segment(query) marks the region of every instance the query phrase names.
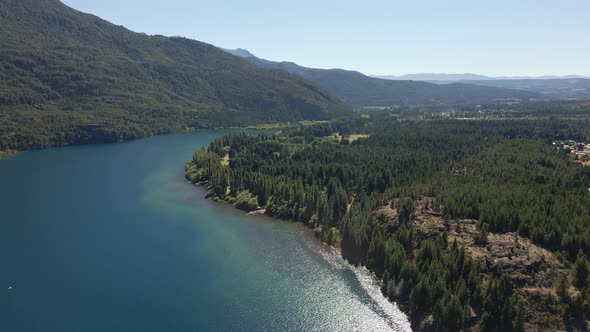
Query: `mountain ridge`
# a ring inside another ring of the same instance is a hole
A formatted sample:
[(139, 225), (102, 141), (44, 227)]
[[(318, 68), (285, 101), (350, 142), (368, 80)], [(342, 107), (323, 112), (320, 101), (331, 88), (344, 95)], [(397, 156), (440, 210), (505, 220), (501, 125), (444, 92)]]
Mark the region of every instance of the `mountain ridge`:
[(492, 87), (484, 87), (472, 84), (458, 83), (443, 85), (426, 82), (404, 80), (400, 81), (386, 80), (367, 76), (359, 72), (340, 69), (320, 69), (304, 67), (291, 62), (277, 62), (259, 58), (248, 52), (238, 52), (230, 50), (235, 55), (240, 56), (263, 68), (285, 71), (302, 77), (319, 85), (353, 107), (378, 106), (397, 106), (447, 104), (471, 104), (512, 101), (523, 101), (545, 98), (541, 94), (525, 91)]

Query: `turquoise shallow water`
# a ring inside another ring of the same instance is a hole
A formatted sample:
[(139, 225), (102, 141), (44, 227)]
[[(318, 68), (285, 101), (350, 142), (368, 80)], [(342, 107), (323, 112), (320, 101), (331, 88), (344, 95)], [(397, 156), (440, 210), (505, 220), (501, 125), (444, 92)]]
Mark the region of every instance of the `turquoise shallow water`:
[(60, 148), (24, 153), (10, 160), (0, 161), (0, 331), (131, 331), (276, 330), (336, 331), (369, 330), (409, 330), (407, 319), (397, 308), (382, 297), (370, 273), (363, 269), (353, 268), (318, 242), (302, 224), (245, 215), (241, 212), (203, 198), (203, 190), (186, 182), (183, 177), (183, 166), (194, 151), (224, 132), (218, 131), (202, 131), (190, 134), (162, 136), (120, 144)]

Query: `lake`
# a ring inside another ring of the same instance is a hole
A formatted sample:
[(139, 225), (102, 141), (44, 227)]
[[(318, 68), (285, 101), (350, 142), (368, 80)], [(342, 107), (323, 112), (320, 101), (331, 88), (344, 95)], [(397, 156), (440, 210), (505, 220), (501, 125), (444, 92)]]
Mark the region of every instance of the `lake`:
[(0, 331), (154, 331), (249, 330), (346, 331), (357, 330), (410, 331), (406, 316), (383, 297), (372, 275), (362, 268), (353, 268), (316, 240), (302, 224), (258, 216), (247, 216), (242, 212), (204, 198), (204, 190), (184, 181), (184, 164), (195, 150), (206, 145), (224, 131), (200, 131), (188, 134), (159, 136), (120, 144), (70, 147), (28, 152), (0, 162)]

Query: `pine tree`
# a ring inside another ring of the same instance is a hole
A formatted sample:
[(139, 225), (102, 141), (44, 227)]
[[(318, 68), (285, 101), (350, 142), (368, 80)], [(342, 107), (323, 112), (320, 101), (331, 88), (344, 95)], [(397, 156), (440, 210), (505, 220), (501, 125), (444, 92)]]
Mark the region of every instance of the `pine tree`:
[(584, 254), (581, 249), (578, 253), (576, 261), (573, 267), (574, 285), (579, 289), (583, 289), (587, 287), (588, 283), (589, 273), (589, 269), (588, 262)]

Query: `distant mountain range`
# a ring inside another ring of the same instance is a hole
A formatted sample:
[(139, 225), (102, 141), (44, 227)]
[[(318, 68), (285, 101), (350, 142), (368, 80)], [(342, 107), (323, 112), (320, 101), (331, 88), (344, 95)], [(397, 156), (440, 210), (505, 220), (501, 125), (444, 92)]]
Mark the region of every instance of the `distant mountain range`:
[(470, 73), (460, 74), (429, 73), (428, 73), (418, 73), (414, 74), (409, 74), (397, 76), (391, 75), (371, 75), (371, 77), (392, 80), (406, 80), (429, 81), (438, 81), (453, 82), (464, 81), (487, 80), (539, 80), (562, 79), (590, 79), (590, 77), (587, 77), (579, 75), (570, 75), (558, 76), (554, 75), (536, 76), (508, 76), (494, 77)]
[(543, 79), (525, 79), (481, 80), (465, 80), (459, 82), (485, 86), (524, 90), (541, 94), (550, 99), (590, 99), (590, 79), (580, 78), (573, 78), (551, 79), (545, 78)]
[(392, 80), (408, 80), (425, 81), (439, 84), (458, 83), (464, 83), (495, 87), (528, 91), (542, 94), (544, 98), (555, 99), (585, 99), (590, 98), (590, 78), (578, 75), (556, 76), (521, 77), (517, 76), (513, 77), (492, 77), (474, 74), (426, 74), (413, 74), (398, 76), (374, 76), (380, 78)]
[(322, 87), (336, 96), (351, 106), (390, 106), (395, 105), (406, 106), (410, 105), (457, 104), (472, 104), (507, 101), (518, 101), (537, 100), (547, 98), (538, 93), (498, 87), (486, 86), (465, 83), (437, 84), (422, 81), (400, 80), (388, 80), (371, 77), (358, 72), (339, 69), (317, 69), (304, 67), (291, 62), (278, 62), (261, 59), (244, 49), (229, 50), (223, 49), (229, 53), (244, 58), (263, 68), (285, 71), (289, 73), (297, 75)]

